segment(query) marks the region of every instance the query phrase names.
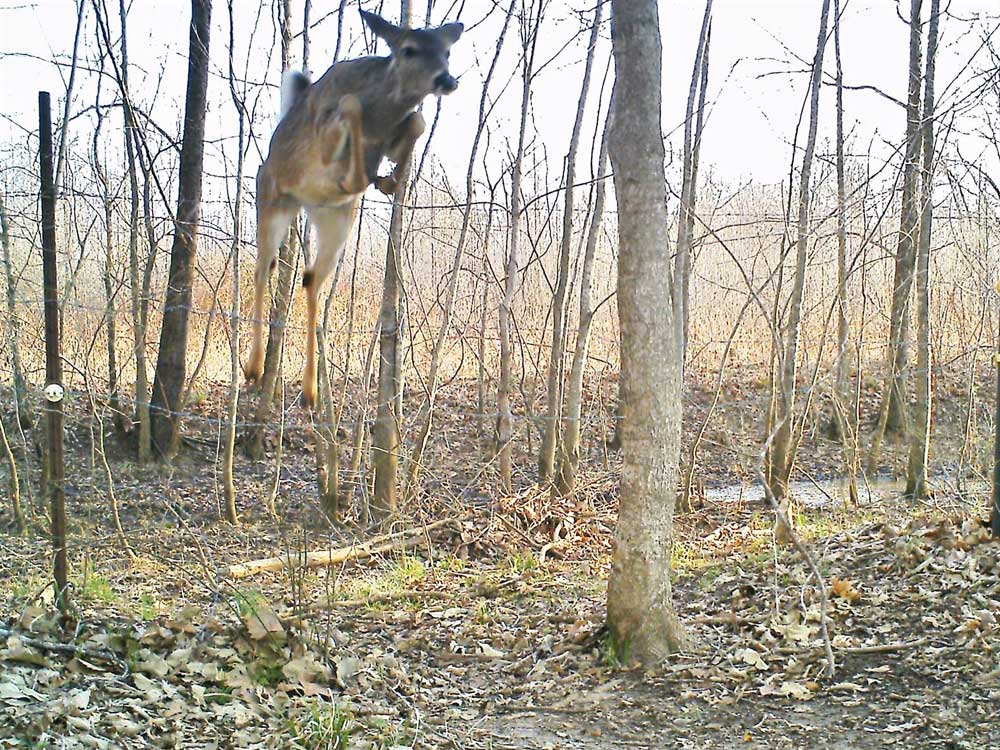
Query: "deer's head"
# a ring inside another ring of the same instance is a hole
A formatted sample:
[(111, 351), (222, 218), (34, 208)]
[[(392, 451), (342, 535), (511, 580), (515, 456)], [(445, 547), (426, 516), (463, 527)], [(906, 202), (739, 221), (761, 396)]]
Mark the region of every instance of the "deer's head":
[(462, 23), (449, 23), (436, 28), (410, 29), (401, 28), (370, 12), (361, 11), (362, 18), (374, 34), (385, 41), (390, 48), (393, 71), (399, 83), (406, 91), (422, 98), (430, 94), (441, 96), (452, 93), (458, 87), (458, 81), (449, 72), (449, 52), (451, 47), (460, 37), (464, 29)]

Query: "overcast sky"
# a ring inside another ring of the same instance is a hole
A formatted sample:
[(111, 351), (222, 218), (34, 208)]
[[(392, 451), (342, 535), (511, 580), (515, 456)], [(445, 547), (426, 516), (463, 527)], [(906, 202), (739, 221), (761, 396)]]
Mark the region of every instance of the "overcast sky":
[[(710, 86), (711, 114), (706, 131), (703, 159), (723, 181), (779, 182), (787, 173), (790, 140), (802, 102), (806, 80), (803, 61), (812, 58), (818, 28), (820, 0), (715, 0)], [(4, 55), (0, 63), (0, 142), (25, 138), (23, 131), (36, 128), (36, 90), (47, 88), (61, 110), (67, 72), (45, 62), (54, 58), (67, 60), (73, 43), (76, 4), (68, 0), (0, 0), (0, 25)], [(168, 131), (179, 130), (185, 78), (189, 4), (181, 0), (132, 0), (129, 34), (135, 95), (146, 107), (155, 99), (156, 120)], [(843, 52), (846, 83), (873, 85), (897, 98), (905, 98), (907, 28), (897, 17), (895, 0), (844, 0)], [(462, 184), (485, 69), (502, 19), (496, 14), (464, 36), (452, 51), (452, 72), (462, 77), (458, 92), (446, 100), (434, 148), (453, 185)], [(249, 79), (270, 84), (259, 102), (255, 133), (263, 150), (275, 123), (279, 72), (270, 0), (235, 0), (237, 69), (249, 68)], [(580, 80), (585, 37), (581, 35), (535, 82), (533, 103), (540, 144), (546, 148), (554, 181), (567, 146)], [(664, 129), (676, 147), (704, 0), (660, 0), (664, 53)], [(954, 16), (981, 19), (973, 25), (946, 18), (938, 67), (938, 87), (946, 101), (960, 93), (984, 58), (973, 58), (985, 31), (994, 29), (1000, 15), (998, 0), (944, 0)], [(899, 142), (904, 126), (903, 110), (874, 93), (858, 91), (846, 94), (847, 126), (862, 152), (871, 141)], [(223, 79), (228, 41), (227, 5), (216, 0), (212, 22), (209, 139), (219, 141), (235, 134), (235, 116)], [(546, 59), (581, 30), (581, 21), (569, 9), (584, 3), (554, 0), (543, 29), (539, 58)], [(495, 172), (507, 141), (516, 137), (517, 85), (508, 85), (498, 104), (489, 156)], [(312, 68), (319, 76), (331, 58), (337, 26), (333, 14), (312, 30)], [(606, 28), (598, 54), (585, 138), (589, 139), (598, 126), (597, 92), (609, 59), (610, 45)], [(492, 90), (499, 92), (516, 68), (518, 36), (513, 28)], [(356, 1), (351, 0), (345, 21), (346, 57), (362, 53)], [(95, 77), (81, 71), (72, 108), (76, 112), (93, 101)], [(93, 12), (88, 1), (81, 61), (89, 66), (94, 61)], [(479, 21), (493, 4), (490, 0), (465, 0), (462, 21)], [(832, 88), (825, 91), (821, 140), (833, 134)], [(93, 123), (79, 119), (70, 132), (86, 146)], [(313, 19), (319, 19), (337, 6), (336, 0), (314, 0)], [(452, 19), (443, 16), (455, 3), (438, 0), (435, 24)], [(983, 145), (969, 139), (966, 156), (974, 156)], [(828, 47), (826, 70), (833, 73), (833, 44)], [(208, 159), (219, 159), (220, 145), (209, 147)], [(112, 2), (113, 29), (117, 28), (117, 3)], [(251, 150), (250, 175), (259, 159)], [(294, 13), (301, 14), (301, 0), (293, 0)], [(295, 60), (300, 62), (301, 47), (296, 43)], [(104, 102), (113, 95), (105, 85)]]

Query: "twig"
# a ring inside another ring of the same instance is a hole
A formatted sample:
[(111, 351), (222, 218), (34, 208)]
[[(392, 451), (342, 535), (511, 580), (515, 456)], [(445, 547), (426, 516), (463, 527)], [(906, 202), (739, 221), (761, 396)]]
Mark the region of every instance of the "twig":
[[(789, 520), (779, 505), (760, 467), (764, 458), (763, 454), (756, 468), (756, 473), (765, 495), (774, 512), (778, 522), (784, 526), (789, 538), (798, 551), (802, 555), (816, 580), (820, 593), (820, 621), (827, 663), (825, 671), (826, 676), (832, 678), (835, 672), (835, 662), (828, 624), (828, 596), (824, 579), (812, 554), (805, 546), (793, 528)], [(765, 454), (772, 440), (768, 439), (764, 449)]]

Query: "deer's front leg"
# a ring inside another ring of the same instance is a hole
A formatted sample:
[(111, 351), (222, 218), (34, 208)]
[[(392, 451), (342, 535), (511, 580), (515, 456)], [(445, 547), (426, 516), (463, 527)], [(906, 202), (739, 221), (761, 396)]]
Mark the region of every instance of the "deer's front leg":
[(421, 112), (413, 112), (403, 120), (388, 147), (386, 155), (396, 164), (390, 175), (385, 177), (377, 176), (374, 181), (377, 188), (386, 195), (394, 195), (399, 188), (404, 178), (404, 174), (413, 151), (416, 142), (426, 129), (426, 122)]

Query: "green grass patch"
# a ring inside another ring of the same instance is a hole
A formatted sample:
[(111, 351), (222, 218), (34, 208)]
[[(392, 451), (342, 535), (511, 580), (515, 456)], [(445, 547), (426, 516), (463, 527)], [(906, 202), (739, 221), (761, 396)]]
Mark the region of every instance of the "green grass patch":
[(328, 703), (319, 699), (314, 699), (303, 712), (288, 718), (286, 722), (289, 732), (289, 747), (299, 750), (346, 750), (349, 746), (351, 734), (354, 728), (354, 719), (348, 706), (335, 703)]

